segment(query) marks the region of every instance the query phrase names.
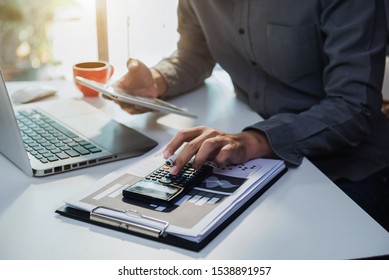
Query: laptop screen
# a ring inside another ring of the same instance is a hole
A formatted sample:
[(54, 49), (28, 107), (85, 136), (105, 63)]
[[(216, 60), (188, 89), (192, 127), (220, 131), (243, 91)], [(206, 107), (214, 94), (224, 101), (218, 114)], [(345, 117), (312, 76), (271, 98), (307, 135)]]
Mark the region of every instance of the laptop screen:
[(27, 153), (23, 142), (21, 136), (15, 116), (11, 101), (9, 97), (5, 82), (0, 68), (0, 152), (26, 173), (29, 175), (32, 175), (32, 169), (30, 165)]

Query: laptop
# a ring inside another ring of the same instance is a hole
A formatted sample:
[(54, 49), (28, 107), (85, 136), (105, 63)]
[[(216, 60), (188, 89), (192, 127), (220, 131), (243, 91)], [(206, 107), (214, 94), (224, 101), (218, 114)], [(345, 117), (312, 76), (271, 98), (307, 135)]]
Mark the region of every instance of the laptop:
[(28, 175), (37, 177), (46, 176), (105, 163), (142, 155), (156, 146), (157, 142), (137, 131), (115, 121), (106, 114), (83, 100), (57, 100), (30, 104), (20, 105), (13, 107), (0, 68), (0, 152)]

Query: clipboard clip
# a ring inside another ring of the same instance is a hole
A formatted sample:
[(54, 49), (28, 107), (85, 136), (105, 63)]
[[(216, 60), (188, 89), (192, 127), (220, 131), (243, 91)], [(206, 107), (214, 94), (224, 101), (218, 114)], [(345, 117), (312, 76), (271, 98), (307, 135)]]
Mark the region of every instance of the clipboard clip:
[[(165, 235), (165, 231), (169, 225), (169, 223), (165, 221), (144, 215), (135, 210), (120, 210), (104, 206), (96, 206), (90, 213), (90, 219), (94, 221), (121, 228), (131, 231), (139, 233), (158, 238)], [(103, 213), (96, 212), (101, 209), (115, 212), (119, 214), (124, 214), (130, 218), (131, 217), (136, 218), (133, 220), (127, 219), (118, 216), (116, 217)], [(141, 223), (140, 221), (136, 221), (136, 219), (143, 220), (151, 224)], [(161, 226), (156, 226), (159, 224)]]

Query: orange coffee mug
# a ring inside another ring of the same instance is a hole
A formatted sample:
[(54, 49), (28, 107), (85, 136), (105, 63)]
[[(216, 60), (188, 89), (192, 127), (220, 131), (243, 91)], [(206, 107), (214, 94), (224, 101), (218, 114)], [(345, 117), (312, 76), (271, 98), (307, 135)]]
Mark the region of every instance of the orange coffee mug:
[[(83, 62), (73, 65), (73, 77), (79, 76), (105, 84), (112, 76), (114, 72), (114, 67), (107, 62), (101, 61), (97, 61), (95, 62)], [(75, 82), (80, 91), (86, 96), (98, 96), (99, 92), (84, 86), (76, 82)]]

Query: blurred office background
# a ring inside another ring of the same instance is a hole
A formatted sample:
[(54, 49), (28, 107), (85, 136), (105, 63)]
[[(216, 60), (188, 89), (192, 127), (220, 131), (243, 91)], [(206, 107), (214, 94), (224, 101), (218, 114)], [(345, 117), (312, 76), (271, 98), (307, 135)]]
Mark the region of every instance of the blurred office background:
[[(7, 81), (22, 80), (72, 79), (72, 65), (81, 61), (108, 60), (115, 68), (115, 73), (113, 79), (120, 77), (126, 70), (125, 65), (128, 57), (138, 58), (150, 67), (174, 50), (178, 39), (176, 11), (178, 0), (79, 0), (0, 0), (0, 65)], [(383, 91), (385, 100), (389, 100), (389, 71), (386, 70)], [(216, 67), (217, 74), (227, 75), (220, 67)], [(386, 102), (387, 113), (389, 116), (389, 102)]]
[(21, 80), (72, 79), (72, 64), (83, 61), (107, 60), (115, 66), (115, 75), (119, 76), (124, 73), (127, 58), (132, 57), (140, 59), (150, 66), (154, 65), (161, 58), (170, 54), (174, 49), (178, 38), (176, 10), (178, 0), (117, 0), (113, 1), (95, 0), (0, 0), (0, 65), (7, 81)]

